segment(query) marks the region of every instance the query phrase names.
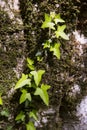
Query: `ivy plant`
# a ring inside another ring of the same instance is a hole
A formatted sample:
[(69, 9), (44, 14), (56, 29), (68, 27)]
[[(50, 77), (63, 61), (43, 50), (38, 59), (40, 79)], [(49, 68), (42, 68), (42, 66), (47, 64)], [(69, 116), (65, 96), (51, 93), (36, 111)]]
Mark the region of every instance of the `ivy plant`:
[[(34, 102), (36, 102), (36, 98), (33, 98), (37, 96), (38, 97), (42, 100), (44, 104), (48, 106), (49, 104), (49, 99), (48, 90), (49, 90), (51, 86), (43, 83), (42, 82), (43, 75), (45, 74), (45, 70), (40, 69), (38, 70), (36, 69), (34, 64), (34, 60), (27, 58), (27, 65), (29, 69), (29, 73), (28, 74), (24, 74), (24, 72), (21, 77), (18, 82), (17, 82), (15, 86), (15, 90), (19, 89), (21, 93), (19, 100), (19, 104), (24, 104), (29, 108), (26, 112), (26, 110), (23, 111), (21, 110), (18, 115), (17, 115), (15, 119), (16, 121), (20, 121), (24, 123), (25, 123), (26, 129), (27, 130), (36, 130), (35, 125), (34, 127), (34, 122), (38, 120), (38, 116), (37, 111), (35, 108), (36, 107), (32, 107), (32, 109), (30, 109), (32, 105), (33, 106), (35, 106)], [(60, 14), (56, 14), (55, 12), (51, 12), (50, 14), (46, 14), (45, 12), (45, 19), (42, 24), (41, 28), (43, 29), (48, 28), (49, 30), (49, 36), (50, 38), (46, 40), (45, 41), (43, 44), (43, 49), (46, 49), (54, 53), (52, 54), (58, 58), (56, 59), (60, 59), (60, 47), (61, 45), (60, 40), (61, 38), (65, 40), (69, 40), (69, 38), (66, 34), (65, 32), (66, 26), (64, 23), (65, 22), (60, 16)], [(42, 61), (44, 59), (41, 56), (41, 52), (37, 52), (36, 57), (38, 62)], [(26, 124), (26, 115), (28, 116), (29, 120)], [(0, 96), (0, 103), (2, 106), (2, 100)], [(56, 42), (53, 42), (54, 41)]]
[[(41, 28), (45, 29), (46, 28), (50, 29), (49, 30), (49, 35), (50, 39), (49, 39), (44, 42), (43, 47), (45, 49), (50, 49), (48, 50), (53, 52), (53, 56), (54, 55), (58, 58), (56, 59), (60, 59), (60, 44), (61, 46), (60, 42), (60, 38), (64, 39), (65, 40), (69, 40), (68, 34), (67, 36), (65, 32), (64, 32), (66, 28), (66, 25), (64, 23), (65, 21), (61, 18), (60, 14), (56, 14), (55, 12), (51, 12), (50, 14), (46, 14), (45, 12), (45, 19), (43, 23), (42, 24)], [(53, 41), (54, 37), (56, 42), (53, 42)], [(61, 25), (62, 24), (64, 25)]]
[[(42, 98), (41, 99), (45, 104), (46, 105), (48, 106), (49, 104), (49, 98), (47, 90), (50, 89), (50, 86), (46, 84), (42, 83), (41, 84), (42, 77), (45, 72), (45, 70), (39, 69), (41, 70), (36, 70), (35, 66), (34, 65), (34, 61), (29, 58), (27, 58), (27, 65), (30, 71), (30, 73), (28, 74), (22, 74), (22, 75), (18, 82), (16, 83), (15, 88), (16, 90), (19, 89), (21, 93), (19, 101), (19, 104), (22, 104), (28, 102), (28, 106), (29, 104), (34, 105), (33, 102), (33, 97), (38, 96), (40, 97), (38, 98)], [(37, 111), (36, 110), (32, 108), (32, 110), (28, 112), (27, 113), (29, 117), (29, 119), (33, 118), (33, 120), (38, 120), (37, 113)], [(18, 121), (26, 122), (25, 121), (26, 115), (24, 111), (20, 111), (20, 113), (16, 116), (15, 120)], [(35, 130), (34, 123), (35, 122), (30, 120), (26, 125), (26, 129), (29, 130)]]

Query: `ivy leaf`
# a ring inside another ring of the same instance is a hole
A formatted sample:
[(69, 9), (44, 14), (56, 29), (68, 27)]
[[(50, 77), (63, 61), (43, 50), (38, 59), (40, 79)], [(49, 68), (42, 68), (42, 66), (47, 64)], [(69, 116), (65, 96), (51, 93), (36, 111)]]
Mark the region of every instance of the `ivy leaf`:
[(26, 129), (29, 130), (36, 130), (36, 128), (34, 126), (33, 122), (29, 122), (26, 126)]
[(18, 121), (19, 120), (24, 121), (25, 117), (25, 115), (23, 111), (22, 111), (16, 116), (15, 120)]
[(50, 87), (51, 86), (47, 85), (42, 84), (41, 87), (42, 88), (37, 88), (34, 94), (35, 95), (39, 95), (43, 101), (48, 107), (49, 103), (49, 97), (47, 91)]
[(28, 62), (27, 66), (28, 66), (30, 70), (34, 70), (35, 69), (34, 65), (34, 61), (29, 58), (27, 58), (27, 62)]
[(10, 125), (8, 127), (7, 125), (7, 130), (12, 130), (13, 127)]
[(22, 74), (22, 76), (17, 83), (15, 87), (15, 89), (17, 89), (21, 88), (26, 85), (32, 86), (31, 85), (31, 81), (32, 80), (28, 79), (28, 75)]
[(50, 41), (50, 39), (48, 40), (43, 44), (43, 48), (45, 49), (46, 48), (50, 48), (51, 39)]
[(3, 105), (3, 102), (1, 96), (2, 94), (0, 92), (0, 105)]
[(27, 92), (24, 88), (22, 91), (22, 95), (20, 97), (20, 104), (24, 102), (28, 99), (30, 102), (31, 100), (31, 95), (32, 94), (28, 93)]
[(3, 102), (1, 96), (0, 99), (0, 105), (3, 105)]
[(37, 121), (38, 120), (37, 116), (37, 112), (34, 110), (32, 110), (29, 114), (30, 119), (31, 117), (35, 119)]
[(50, 16), (52, 19), (55, 18), (55, 14), (56, 16), (55, 12), (50, 12)]
[(45, 72), (45, 70), (40, 70), (36, 71), (32, 71), (30, 72), (34, 77), (35, 84), (38, 86), (42, 78), (42, 76)]
[(60, 43), (55, 43), (53, 47), (52, 45), (50, 48), (50, 51), (53, 51), (53, 55), (55, 55), (59, 60), (60, 58)]
[(1, 116), (8, 117), (9, 117), (10, 114), (8, 109), (5, 109), (1, 111)]
[(55, 30), (54, 24), (55, 25), (52, 21), (52, 18), (49, 16), (51, 15), (45, 14), (45, 20), (42, 25), (41, 28), (49, 28)]
[(56, 24), (60, 22), (61, 23), (65, 22), (60, 16), (60, 14), (59, 14), (55, 15), (54, 21), (55, 23)]
[(42, 84), (41, 87), (41, 89), (47, 91), (49, 89), (50, 89), (51, 86), (46, 84)]
[(32, 59), (28, 58), (27, 57), (27, 61), (30, 65), (34, 64), (34, 61)]
[(36, 56), (37, 60), (38, 62), (39, 60), (39, 62), (43, 60), (42, 53), (41, 51), (38, 51), (35, 56)]
[(59, 38), (59, 36), (66, 40), (69, 40), (69, 38), (65, 33), (64, 31), (66, 27), (66, 25), (61, 25), (63, 26), (58, 26), (57, 31), (55, 31), (56, 37)]
[(41, 62), (42, 60), (43, 62), (43, 57), (37, 56), (37, 61)]

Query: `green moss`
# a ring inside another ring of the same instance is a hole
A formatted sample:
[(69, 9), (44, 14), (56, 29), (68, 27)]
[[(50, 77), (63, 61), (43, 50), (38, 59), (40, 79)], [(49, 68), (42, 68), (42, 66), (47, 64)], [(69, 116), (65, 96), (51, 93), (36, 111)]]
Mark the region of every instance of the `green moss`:
[[(12, 19), (11, 21), (7, 13), (8, 12), (3, 11), (0, 7), (0, 92), (1, 92), (5, 95), (6, 92), (14, 86), (16, 81), (17, 81), (17, 79), (16, 75), (14, 71), (14, 67), (15, 69), (17, 65), (17, 58), (21, 58), (24, 54), (24, 46), (23, 42), (25, 41), (21, 41), (19, 40), (20, 36), (20, 27), (21, 25), (16, 24), (12, 24)], [(15, 36), (15, 35), (19, 36), (18, 38), (16, 37)], [(18, 27), (18, 31), (17, 29)], [(19, 51), (20, 50), (22, 51)]]

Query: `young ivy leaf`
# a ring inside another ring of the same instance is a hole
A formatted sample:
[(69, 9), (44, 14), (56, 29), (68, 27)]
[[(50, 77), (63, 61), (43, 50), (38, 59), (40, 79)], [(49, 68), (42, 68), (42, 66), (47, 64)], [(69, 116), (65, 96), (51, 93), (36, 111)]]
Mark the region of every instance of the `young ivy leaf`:
[(3, 102), (1, 96), (2, 94), (0, 92), (0, 105), (3, 105)]
[(24, 89), (23, 88), (22, 93), (20, 97), (20, 104), (24, 102), (28, 99), (30, 102), (31, 100), (31, 94), (29, 93)]
[(37, 121), (38, 120), (37, 115), (37, 111), (36, 110), (32, 110), (29, 114), (29, 117), (35, 119)]
[(43, 60), (42, 53), (43, 52), (38, 51), (35, 56), (36, 56), (37, 60), (38, 62), (39, 60), (39, 62)]
[(42, 78), (42, 76), (45, 72), (45, 70), (40, 70), (36, 71), (32, 71), (30, 72), (34, 77), (35, 84), (38, 86)]
[(55, 15), (54, 21), (55, 23), (56, 24), (60, 22), (61, 23), (65, 22), (60, 16), (60, 14), (59, 14)]
[(55, 43), (54, 46), (52, 46), (50, 47), (50, 51), (53, 51), (53, 55), (55, 55), (59, 60), (60, 58), (60, 45), (62, 44), (58, 43)]
[(8, 117), (9, 117), (10, 114), (8, 109), (5, 109), (1, 111), (1, 116)]
[(21, 88), (26, 85), (29, 85), (30, 88), (31, 84), (31, 80), (29, 78), (28, 80), (28, 75), (22, 74), (22, 76), (17, 83), (15, 87), (15, 89), (17, 89)]
[(28, 122), (30, 123), (26, 124), (26, 130), (36, 130), (36, 128), (34, 126), (33, 122)]
[(55, 18), (56, 13), (54, 12), (50, 12), (50, 16), (52, 19)]
[(45, 29), (43, 28), (49, 28), (55, 30), (54, 24), (55, 25), (52, 21), (52, 18), (49, 16), (51, 15), (45, 14), (45, 20), (42, 25), (41, 28)]
[(34, 61), (29, 58), (27, 58), (27, 64), (28, 62), (27, 66), (28, 66), (30, 70), (34, 70), (35, 69), (34, 65)]
[(63, 26), (58, 26), (57, 31), (55, 31), (56, 37), (59, 38), (59, 36), (66, 40), (69, 40), (69, 38), (65, 33), (64, 31), (66, 27), (66, 25), (61, 25)]
[(25, 115), (23, 111), (22, 111), (16, 116), (15, 120), (18, 121), (19, 120), (24, 121), (25, 117)]
[(51, 40), (47, 40), (43, 45), (44, 50), (46, 48), (50, 48), (50, 46)]
[(41, 87), (42, 88), (37, 88), (34, 94), (35, 95), (39, 95), (43, 101), (48, 107), (49, 103), (49, 97), (47, 91), (50, 87), (51, 86), (47, 85), (42, 84)]

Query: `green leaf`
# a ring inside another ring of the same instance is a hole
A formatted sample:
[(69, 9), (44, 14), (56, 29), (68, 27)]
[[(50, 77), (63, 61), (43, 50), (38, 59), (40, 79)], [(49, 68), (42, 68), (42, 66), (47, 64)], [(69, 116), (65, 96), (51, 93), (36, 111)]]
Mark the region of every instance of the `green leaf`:
[(22, 111), (16, 116), (15, 120), (18, 121), (19, 120), (24, 121), (25, 117), (25, 115), (23, 111)]
[(66, 25), (61, 25), (63, 26), (58, 26), (57, 31), (55, 31), (56, 37), (59, 38), (59, 36), (66, 40), (69, 40), (69, 38), (65, 33), (64, 31), (66, 27)]
[(28, 62), (27, 66), (28, 66), (30, 70), (34, 70), (35, 69), (34, 65), (34, 61), (29, 58), (27, 58), (27, 62)]
[(37, 56), (37, 61), (41, 62), (42, 60), (43, 62), (43, 57)]
[(34, 61), (32, 59), (28, 58), (27, 59), (28, 64), (33, 65), (34, 63)]
[(3, 102), (1, 97), (2, 93), (0, 93), (0, 105), (3, 105)]
[(41, 89), (47, 91), (49, 89), (50, 89), (51, 86), (46, 84), (42, 84), (41, 87)]
[(44, 50), (46, 48), (50, 48), (50, 46), (51, 40), (47, 40), (43, 45)]
[(28, 122), (30, 123), (26, 124), (26, 129), (29, 130), (36, 130), (36, 128), (34, 126), (33, 122)]
[(50, 16), (52, 19), (55, 18), (55, 14), (56, 16), (55, 12), (50, 12)]
[(55, 25), (53, 22), (50, 21), (52, 20), (50, 16), (51, 15), (45, 14), (45, 20), (42, 25), (41, 28), (49, 28), (55, 30), (54, 24)]
[(37, 112), (34, 110), (32, 110), (29, 114), (30, 119), (31, 117), (35, 119), (37, 121), (38, 120), (37, 116)]
[(23, 88), (22, 93), (20, 97), (20, 104), (24, 102), (28, 99), (30, 102), (31, 100), (31, 94), (30, 93), (26, 93), (28, 92), (24, 89)]
[(48, 107), (49, 103), (49, 97), (47, 91), (50, 87), (51, 86), (47, 85), (42, 84), (41, 87), (42, 88), (37, 88), (34, 94), (35, 95), (39, 95), (43, 101)]
[(42, 78), (42, 76), (45, 72), (45, 70), (40, 70), (36, 71), (32, 71), (30, 72), (34, 77), (35, 84), (38, 86)]
[(53, 47), (52, 45), (50, 48), (50, 51), (53, 51), (53, 55), (55, 55), (59, 60), (60, 58), (60, 43), (55, 43)]
[(38, 51), (35, 56), (36, 56), (37, 60), (38, 62), (39, 60), (39, 62), (43, 60), (42, 53), (43, 52)]
[(12, 126), (10, 125), (11, 126), (7, 126), (7, 130), (12, 130)]
[(10, 113), (9, 113), (8, 109), (5, 109), (1, 111), (1, 116), (9, 117)]
[(65, 22), (60, 16), (60, 14), (59, 14), (55, 15), (54, 21), (55, 23), (56, 24), (60, 22), (60, 23)]
[(45, 13), (45, 21), (50, 22), (51, 22), (52, 19), (51, 19), (50, 15)]
[(28, 86), (31, 87), (31, 81), (32, 80), (28, 79), (28, 75), (22, 74), (22, 76), (17, 83), (15, 87), (15, 89), (17, 89), (21, 88), (26, 85), (30, 85)]

